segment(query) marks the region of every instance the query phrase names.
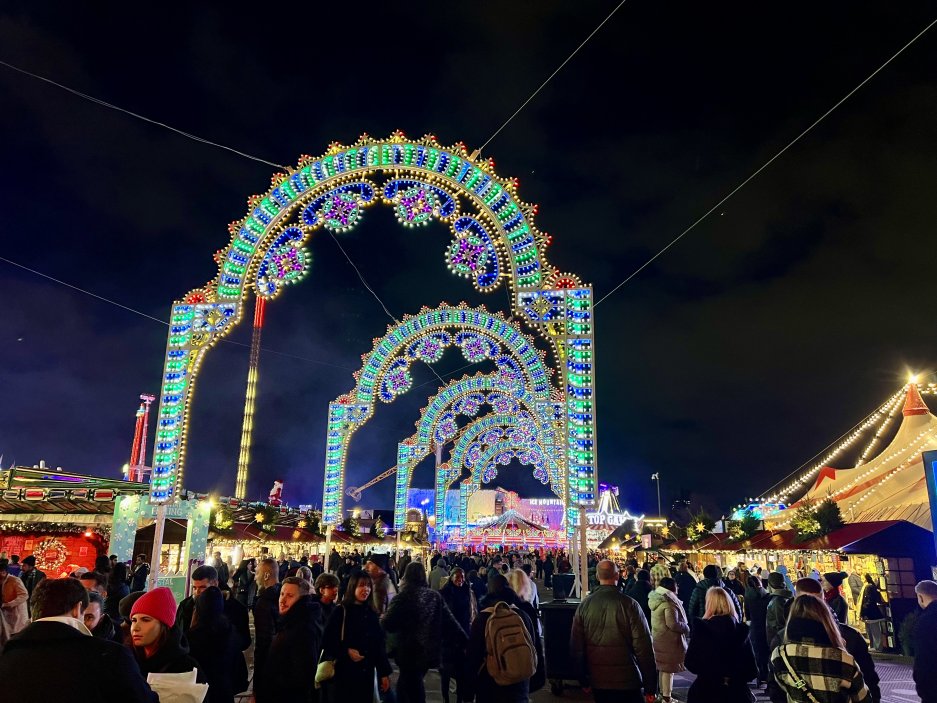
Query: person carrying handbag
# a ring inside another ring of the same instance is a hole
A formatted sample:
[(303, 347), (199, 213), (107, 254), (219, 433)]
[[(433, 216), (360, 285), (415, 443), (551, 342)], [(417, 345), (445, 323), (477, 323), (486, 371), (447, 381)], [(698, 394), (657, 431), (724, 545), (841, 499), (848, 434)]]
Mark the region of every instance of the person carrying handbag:
[(884, 640), (886, 621), (886, 617), (884, 613), (884, 604), (880, 590), (875, 583), (871, 574), (865, 573), (865, 581), (859, 599), (859, 617), (864, 622), (871, 641), (871, 648), (879, 653), (884, 650)]
[(772, 654), (772, 664), (776, 679), (791, 703), (863, 703), (872, 700), (860, 670), (852, 656), (845, 649), (845, 644), (832, 612), (823, 602), (811, 595), (798, 595), (793, 602), (783, 642)]
[[(377, 694), (374, 681), (382, 694), (389, 689), (392, 669), (386, 653), (385, 635), (371, 601), (371, 578), (366, 574), (359, 571), (352, 574), (341, 604), (330, 616), (325, 628), (320, 662), (334, 661), (334, 675), (320, 682), (322, 694), (320, 698), (323, 703), (373, 703)], [(316, 678), (320, 680), (329, 668), (327, 664), (322, 670), (322, 674), (317, 670)]]

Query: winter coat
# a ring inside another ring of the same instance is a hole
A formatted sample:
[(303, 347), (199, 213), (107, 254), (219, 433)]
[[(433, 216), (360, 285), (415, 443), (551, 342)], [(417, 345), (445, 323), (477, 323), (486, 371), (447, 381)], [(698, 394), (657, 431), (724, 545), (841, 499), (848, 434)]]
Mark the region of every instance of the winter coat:
[[(387, 657), (385, 639), (378, 617), (369, 604), (355, 604), (347, 606), (343, 605), (337, 607), (329, 619), (323, 635), (323, 658), (335, 661), (336, 674), (332, 681), (324, 685), (322, 689), (325, 699), (331, 703), (373, 703), (375, 671), (378, 678), (391, 675), (392, 669)], [(356, 649), (364, 658), (362, 662), (353, 662), (347, 653), (350, 648)], [(307, 666), (314, 672), (316, 668), (307, 662)], [(286, 699), (279, 699), (276, 703), (283, 703)]]
[(781, 656), (783, 651), (798, 677), (807, 684), (813, 697), (820, 703), (858, 703), (870, 700), (869, 691), (865, 684), (860, 670), (849, 653), (832, 645), (822, 625), (814, 620), (792, 619), (787, 628), (787, 641), (772, 652), (772, 664), (776, 681), (786, 693), (789, 703), (811, 703), (806, 693), (798, 688)]
[(538, 611), (534, 605), (524, 600), (519, 600), (519, 604), (518, 609), (528, 617), (532, 624), (533, 628), (533, 641), (537, 657), (537, 667), (534, 674), (529, 681), (529, 693), (532, 693), (542, 688), (546, 682), (545, 657), (541, 625)]
[[(478, 606), (471, 588), (466, 582), (462, 587), (456, 587), (452, 582), (448, 582), (439, 592), (457, 622), (466, 633), (470, 632), (472, 622), (478, 614)], [(451, 638), (442, 638), (441, 669), (452, 672), (458, 671), (464, 661), (465, 649), (465, 643), (458, 644)]]
[(651, 612), (648, 600), (650, 594), (653, 590), (653, 586), (647, 581), (636, 580), (625, 593), (627, 595), (635, 600), (641, 608), (645, 616), (646, 621), (650, 624), (651, 618)]
[(916, 686), (916, 690), (923, 703), (937, 703), (937, 657), (937, 601), (932, 601), (923, 611), (917, 621), (912, 635), (914, 647), (915, 657), (913, 668), (913, 678)]
[(691, 595), (689, 608), (686, 613), (691, 623), (695, 623), (696, 620), (701, 619), (705, 613), (705, 604), (706, 594), (709, 588), (716, 586), (725, 588), (736, 611), (738, 620), (742, 620), (743, 616), (743, 612), (737, 597), (733, 591), (726, 587), (726, 583), (721, 579), (716, 579), (704, 578), (697, 583)]
[(204, 675), (209, 688), (205, 703), (232, 703), (234, 695), (248, 689), (248, 670), (243, 653), (239, 648), (240, 638), (230, 623), (225, 619), (210, 626), (204, 626), (200, 623), (190, 630), (187, 636), (191, 655), (197, 661), (200, 674)]
[(311, 703), (318, 700), (315, 684), (316, 667), (322, 648), (322, 634), (319, 626), (320, 606), (307, 595), (296, 600), (287, 612), (281, 616), (276, 626), (277, 631), (271, 643), (263, 670), (259, 688), (255, 685), (255, 695), (258, 703)]
[[(271, 645), (277, 632), (277, 624), (279, 617), (279, 608), (278, 604), (280, 589), (280, 585), (276, 584), (261, 590), (255, 601), (253, 608), (255, 635), (255, 644), (253, 653), (254, 671), (255, 680), (263, 680), (263, 673)], [(319, 613), (320, 625), (324, 624), (321, 620), (321, 612)], [(241, 605), (232, 598), (228, 598), (234, 602)]]
[[(181, 630), (174, 626), (168, 630), (168, 637), (161, 647), (152, 656), (147, 657), (142, 647), (133, 647), (134, 654), (141, 671), (145, 677), (150, 673), (177, 673), (190, 672), (198, 667), (197, 661), (189, 655), (188, 645), (183, 642), (183, 636)], [(198, 680), (204, 682), (203, 674), (199, 671)]]
[(706, 620), (698, 619), (694, 626), (685, 661), (686, 668), (697, 675), (688, 692), (687, 703), (749, 703), (752, 697), (747, 683), (756, 678), (758, 671), (749, 637), (749, 627), (744, 623), (734, 622), (730, 616), (720, 615)]
[(63, 685), (67, 682), (80, 682), (80, 697), (83, 703), (158, 703), (157, 695), (151, 691), (130, 651), (121, 645), (85, 634), (77, 628), (79, 621), (73, 620), (75, 626), (58, 621), (42, 619), (32, 623), (6, 644), (0, 657), (0, 680), (5, 701), (55, 701), (63, 699)]
[(455, 647), (463, 647), (467, 641), (468, 635), (448, 607), (439, 591), (425, 587), (405, 587), (391, 602), (382, 620), (385, 632), (395, 635), (395, 658), (399, 666), (412, 669), (438, 668), (440, 664), (440, 642), (448, 642)]
[(643, 687), (645, 693), (655, 693), (657, 680), (653, 647), (647, 622), (639, 605), (630, 597), (620, 593), (615, 586), (599, 585), (578, 607), (574, 616), (571, 635), (570, 650), (574, 667), (581, 671), (581, 683), (597, 689), (638, 690)]
[(433, 567), (429, 574), (429, 586), (434, 590), (439, 590), (441, 587), (443, 579), (448, 578), (449, 573), (447, 569), (437, 563), (437, 565)]
[(110, 618), (117, 627), (122, 621), (119, 611), (119, 601), (130, 594), (130, 587), (125, 583), (116, 583), (112, 581), (108, 581), (107, 588), (107, 595), (104, 600), (104, 611)]
[(846, 601), (840, 593), (838, 588), (835, 588), (835, 594), (826, 601), (839, 622), (845, 624), (847, 623), (848, 605)]
[[(487, 645), (485, 632), (490, 613), (482, 610), (472, 625), (467, 647), (466, 665), (468, 673), (466, 700), (474, 699), (476, 703), (525, 703), (529, 700), (530, 684), (537, 677), (536, 673), (530, 680), (526, 680), (510, 685), (500, 686), (492, 679), (487, 670)], [(521, 609), (515, 610), (521, 618), (535, 646), (538, 639), (535, 628), (529, 616)], [(542, 650), (537, 656), (542, 658)]]
[(659, 671), (674, 673), (685, 671), (684, 661), (687, 648), (687, 639), (690, 629), (683, 607), (675, 593), (659, 586), (648, 597), (651, 614), (651, 628), (655, 661)]
[(697, 584), (697, 580), (693, 574), (689, 572), (682, 572), (678, 571), (675, 577), (677, 585), (677, 595), (683, 606), (685, 612), (688, 612), (691, 596)]
[(131, 574), (130, 587), (131, 592), (136, 591), (145, 591), (147, 579), (150, 571), (150, 566), (146, 563), (135, 565)]
[(25, 629), (29, 624), (29, 617), (28, 604), (29, 594), (23, 582), (17, 577), (8, 574), (0, 587), (0, 592), (2, 603), (2, 617), (4, 618), (8, 635), (11, 636)]
[(767, 642), (772, 643), (778, 632), (785, 628), (788, 614), (793, 597), (793, 593), (786, 588), (778, 589), (771, 588), (769, 592), (771, 596), (766, 611), (766, 638)]
[(372, 578), (372, 588), (371, 599), (377, 613), (381, 615), (385, 612), (390, 602), (396, 596), (397, 591), (388, 575), (383, 572), (376, 578)]
[(885, 619), (884, 606), (880, 590), (875, 585), (869, 584), (865, 584), (862, 588), (859, 599), (860, 604), (859, 609), (860, 619), (867, 621), (872, 621)]
[[(846, 651), (853, 659), (861, 672), (864, 681), (869, 690), (871, 703), (878, 703), (881, 699), (880, 678), (876, 670), (874, 661), (871, 656), (866, 640), (856, 629), (838, 622), (838, 627), (845, 644)], [(773, 639), (769, 646), (770, 652), (774, 652), (784, 641), (785, 631), (783, 628)], [(769, 694), (783, 703), (787, 703), (782, 691), (778, 686), (776, 692), (782, 695), (774, 697), (776, 685), (769, 682)]]
[(123, 635), (118, 625), (116, 627), (108, 614), (103, 614), (98, 623), (91, 632), (92, 636), (99, 639), (107, 640), (122, 644), (123, 640)]
[[(245, 606), (233, 597), (230, 591), (222, 591), (225, 597), (224, 604), (224, 614), (232, 625), (238, 635), (240, 648), (242, 652), (249, 648), (252, 640), (249, 625), (249, 615)], [(195, 609), (195, 599), (192, 595), (181, 601), (177, 609), (175, 627), (180, 628), (183, 634), (187, 634), (190, 630)]]

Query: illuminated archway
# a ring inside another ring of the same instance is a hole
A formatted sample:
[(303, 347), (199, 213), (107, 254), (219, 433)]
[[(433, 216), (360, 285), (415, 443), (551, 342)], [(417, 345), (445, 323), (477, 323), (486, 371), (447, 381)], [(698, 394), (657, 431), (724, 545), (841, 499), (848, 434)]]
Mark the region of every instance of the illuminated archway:
[(511, 388), (530, 388), (531, 395), (548, 400), (554, 389), (549, 380), (550, 371), (530, 338), (499, 314), (491, 314), (481, 308), (470, 308), (462, 304), (458, 306), (444, 306), (431, 310), (425, 308), (416, 316), (405, 316), (401, 324), (389, 326), (385, 336), (375, 341), (372, 351), (364, 356), (361, 369), (354, 374), (356, 387), (330, 404), (327, 434), (323, 515), (325, 525), (341, 521), (345, 483), (345, 466), (351, 437), (373, 416), (377, 399), (388, 404), (412, 386), (410, 367), (416, 360), (431, 364), (440, 360), (448, 347), (458, 346), (469, 363), (495, 362), (497, 369), (496, 375), (502, 385)]
[[(403, 528), (407, 497), (414, 467), (431, 453), (434, 445), (447, 443), (459, 437), (462, 448), (452, 460), (439, 469), (436, 479), (436, 507), (437, 525), (441, 525), (446, 491), (451, 483), (459, 477), (464, 459), (466, 437), (474, 438), (484, 429), (516, 423), (519, 412), (536, 419), (537, 428), (549, 433), (551, 444), (558, 441), (557, 435), (562, 427), (563, 405), (544, 396), (537, 397), (518, 384), (505, 385), (503, 374), (483, 375), (477, 374), (449, 385), (431, 399), (417, 424), (417, 432), (399, 445), (396, 469), (395, 529)], [(559, 488), (565, 484), (565, 475), (556, 464), (551, 464), (550, 481)], [(460, 430), (456, 421), (459, 415), (478, 418)], [(492, 415), (480, 416), (484, 407), (491, 408)], [(506, 417), (512, 418), (506, 424), (499, 421)]]
[[(420, 226), (434, 219), (447, 223), (453, 239), (445, 250), (445, 262), (455, 274), (469, 278), (480, 291), (493, 291), (504, 282), (511, 295), (512, 314), (525, 320), (551, 347), (559, 368), (565, 413), (564, 444), (568, 462), (570, 502), (592, 506), (595, 496), (594, 405), (592, 291), (574, 275), (562, 273), (545, 259), (550, 238), (534, 225), (535, 207), (516, 198), (517, 181), (496, 176), (492, 160), (474, 160), (462, 144), (444, 148), (431, 136), (412, 141), (399, 132), (379, 141), (365, 136), (349, 147), (334, 143), (322, 157), (302, 157), (294, 169), (274, 175), (267, 193), (249, 198), (247, 216), (229, 226), (231, 241), (214, 255), (219, 270), (211, 280), (173, 302), (163, 374), (150, 495), (153, 503), (174, 502), (184, 479), (189, 412), (199, 368), (209, 350), (241, 321), (251, 292), (270, 301), (305, 275), (311, 258), (305, 244), (320, 228), (341, 232), (355, 226), (370, 206), (381, 202), (393, 207), (398, 220), (407, 227)], [(340, 516), (332, 511), (325, 524), (337, 522)], [(355, 421), (353, 411), (344, 421)]]

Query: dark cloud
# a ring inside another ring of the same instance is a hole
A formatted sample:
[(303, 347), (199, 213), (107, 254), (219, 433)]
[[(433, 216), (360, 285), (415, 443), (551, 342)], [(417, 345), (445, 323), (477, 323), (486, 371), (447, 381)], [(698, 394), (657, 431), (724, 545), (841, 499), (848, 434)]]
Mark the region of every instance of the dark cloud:
[[(937, 35), (927, 35), (678, 244), (597, 309), (599, 460), (603, 479), (623, 484), (623, 502), (638, 511), (657, 508), (650, 473), (660, 470), (665, 501), (683, 490), (716, 508), (762, 490), (808, 458), (892, 393), (906, 367), (933, 370), (932, 277), (937, 93), (933, 88)], [(541, 204), (538, 225), (555, 237), (549, 260), (593, 283), (602, 297), (805, 128), (930, 21), (928, 3), (865, 6), (838, 2), (767, 9), (746, 4), (628, 3), (485, 150), (501, 174), (519, 177), (521, 198)], [(133, 7), (56, 10), (26, 5), (0, 13), (0, 57), (142, 114), (273, 161), (292, 164), (301, 153), (319, 154), (331, 142), (401, 130), (479, 147), (610, 10), (612, 5), (549, 3), (333, 7), (286, 13), (236, 13), (200, 4), (178, 15)], [(215, 275), (212, 253), (227, 242), (227, 223), (244, 216), (248, 196), (265, 191), (274, 168), (196, 143), (0, 68), (0, 155), (4, 220), (0, 254), (163, 319), (172, 300)], [(0, 453), (27, 465), (39, 460), (100, 474), (114, 474), (127, 458), (138, 393), (158, 390), (166, 328), (0, 263), (0, 392)], [(263, 345), (290, 355), (263, 354), (251, 493), (260, 497), (274, 478), (284, 478), (291, 502), (320, 502), (327, 402), (353, 387), (351, 371), (390, 322), (326, 233), (317, 234), (310, 277), (269, 307)], [(481, 296), (444, 269), (445, 227), (401, 231), (388, 209), (369, 209), (365, 223), (340, 241), (397, 318), (444, 300), (506, 308), (504, 291)], [(229, 493), (236, 468), (247, 359), (247, 347), (222, 343), (210, 355), (196, 389), (187, 485)], [(349, 483), (362, 483), (394, 462), (396, 449), (438, 383), (429, 370), (416, 370), (416, 390), (379, 410), (351, 447)], [(525, 472), (509, 466), (498, 480), (531, 493), (539, 487)], [(367, 495), (369, 504), (390, 505), (392, 480)], [(459, 358), (447, 354), (438, 373), (458, 375)], [(430, 482), (430, 463), (418, 470), (417, 481)], [(247, 344), (247, 321), (231, 340)]]

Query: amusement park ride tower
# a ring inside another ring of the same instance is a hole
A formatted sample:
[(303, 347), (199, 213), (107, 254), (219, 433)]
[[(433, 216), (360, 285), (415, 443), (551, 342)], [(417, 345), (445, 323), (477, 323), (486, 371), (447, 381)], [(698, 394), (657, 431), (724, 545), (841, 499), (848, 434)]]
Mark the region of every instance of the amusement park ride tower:
[(134, 436), (131, 451), (130, 459), (125, 468), (127, 480), (135, 482), (146, 482), (151, 469), (146, 464), (147, 442), (147, 433), (149, 418), (149, 410), (151, 403), (155, 400), (155, 396), (141, 393), (140, 398), (142, 402), (136, 414), (136, 420)]

